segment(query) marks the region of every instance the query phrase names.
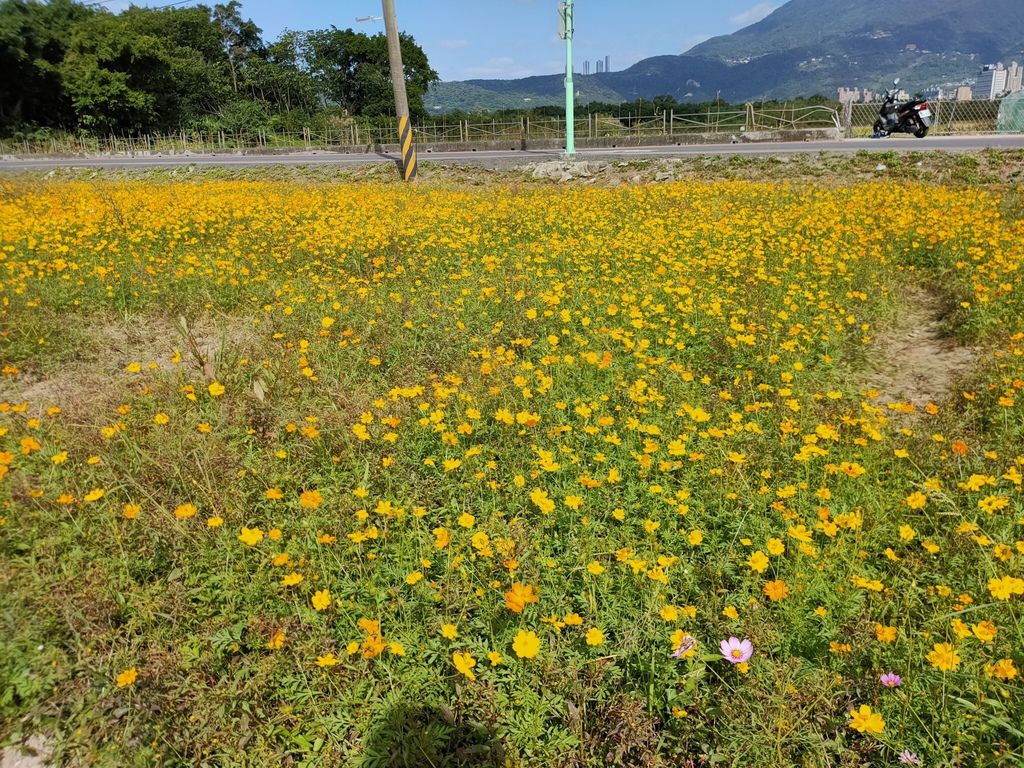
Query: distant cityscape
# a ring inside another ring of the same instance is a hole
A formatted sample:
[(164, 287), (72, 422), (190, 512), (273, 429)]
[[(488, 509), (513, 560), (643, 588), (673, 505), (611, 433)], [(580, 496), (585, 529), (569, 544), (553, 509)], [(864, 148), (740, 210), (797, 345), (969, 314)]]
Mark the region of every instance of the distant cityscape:
[[(924, 91), (923, 95), (926, 99), (963, 101), (996, 99), (1024, 90), (1024, 66), (1013, 60), (1007, 68), (1002, 62), (983, 66), (973, 85), (965, 84), (945, 88), (933, 87)], [(841, 87), (836, 91), (839, 103), (874, 103), (882, 100), (883, 94), (867, 89)], [(910, 94), (904, 90), (899, 90), (896, 97), (897, 101), (906, 101), (910, 99)]]
[(606, 55), (603, 59), (599, 58), (594, 61), (594, 68), (592, 73), (590, 60), (586, 60), (583, 62), (584, 68), (583, 73), (584, 75), (597, 74), (610, 72), (610, 56)]

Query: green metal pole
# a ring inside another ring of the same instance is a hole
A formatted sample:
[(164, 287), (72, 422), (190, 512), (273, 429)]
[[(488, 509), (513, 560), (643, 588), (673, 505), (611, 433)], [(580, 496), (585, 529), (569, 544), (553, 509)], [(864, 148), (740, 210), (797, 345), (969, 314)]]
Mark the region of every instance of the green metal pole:
[(565, 78), (566, 98), (566, 157), (575, 157), (574, 127), (574, 98), (572, 42), (573, 38), (573, 0), (565, 0), (563, 8), (564, 18), (564, 29), (566, 45), (566, 74)]

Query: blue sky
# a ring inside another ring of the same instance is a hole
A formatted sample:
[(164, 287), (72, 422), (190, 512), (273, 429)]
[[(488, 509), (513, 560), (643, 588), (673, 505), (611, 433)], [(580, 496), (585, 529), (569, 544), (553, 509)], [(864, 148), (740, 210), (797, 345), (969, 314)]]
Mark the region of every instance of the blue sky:
[[(443, 79), (513, 78), (564, 71), (564, 48), (558, 37), (557, 0), (395, 0), (400, 28), (413, 34)], [(575, 56), (578, 72), (583, 70), (582, 60), (610, 56), (612, 70), (621, 70), (648, 56), (682, 53), (696, 43), (714, 35), (731, 32), (758, 20), (782, 4), (784, 0), (636, 0), (576, 0)], [(369, 33), (383, 30), (382, 22), (355, 24), (356, 17), (380, 15), (380, 0), (241, 0), (244, 14), (260, 25), (266, 38), (273, 38), (285, 28), (351, 27)], [(106, 6), (116, 11), (128, 4), (123, 0), (108, 0)], [(169, 0), (135, 1), (140, 5), (165, 5)], [(217, 0), (204, 0), (211, 5)]]

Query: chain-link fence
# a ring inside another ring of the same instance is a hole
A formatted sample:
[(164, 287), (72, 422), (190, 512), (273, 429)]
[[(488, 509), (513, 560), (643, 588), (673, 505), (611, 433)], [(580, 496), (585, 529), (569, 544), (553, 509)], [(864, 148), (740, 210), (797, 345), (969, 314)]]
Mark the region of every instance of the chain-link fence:
[[(0, 155), (177, 153), (203, 151), (343, 150), (360, 151), (397, 142), (397, 120), (382, 119), (374, 121), (352, 119), (335, 127), (316, 130), (308, 128), (293, 132), (247, 131), (206, 131), (182, 130), (167, 134), (54, 135), (43, 138), (0, 140)], [(838, 110), (829, 106), (763, 108), (751, 103), (741, 107), (726, 105), (695, 111), (616, 115), (593, 113), (577, 116), (574, 125), (577, 139), (661, 137), (671, 138), (688, 134), (732, 134), (835, 127), (852, 138), (869, 136), (881, 104), (846, 104)], [(434, 120), (413, 128), (416, 143), (430, 145), (505, 142), (521, 147), (528, 141), (565, 139), (566, 121), (562, 118), (524, 115), (518, 118), (486, 121)], [(979, 134), (1002, 132), (1024, 133), (1024, 108), (1010, 108), (1013, 96), (1005, 101), (928, 101), (934, 118), (932, 135)]]
[[(998, 132), (1024, 132), (1024, 124), (1020, 125), (1005, 121), (1001, 124), (998, 118), (1003, 100), (954, 101), (950, 100), (928, 100), (933, 122), (929, 135), (940, 135), (990, 134)], [(850, 104), (847, 108), (845, 118), (848, 129), (848, 135), (852, 137), (869, 137), (873, 131), (873, 124), (878, 119), (881, 107), (880, 102), (866, 104)]]

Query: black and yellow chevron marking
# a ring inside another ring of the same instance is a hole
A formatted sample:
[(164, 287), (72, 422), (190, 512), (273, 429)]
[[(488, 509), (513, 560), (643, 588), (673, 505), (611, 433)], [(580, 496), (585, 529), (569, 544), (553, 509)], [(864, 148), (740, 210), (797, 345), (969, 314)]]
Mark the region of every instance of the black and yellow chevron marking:
[(413, 181), (417, 176), (417, 164), (416, 155), (412, 141), (412, 128), (408, 117), (403, 116), (399, 120), (399, 135), (402, 159), (402, 167), (403, 179), (406, 181)]

